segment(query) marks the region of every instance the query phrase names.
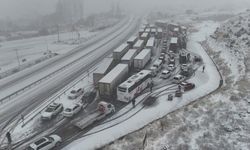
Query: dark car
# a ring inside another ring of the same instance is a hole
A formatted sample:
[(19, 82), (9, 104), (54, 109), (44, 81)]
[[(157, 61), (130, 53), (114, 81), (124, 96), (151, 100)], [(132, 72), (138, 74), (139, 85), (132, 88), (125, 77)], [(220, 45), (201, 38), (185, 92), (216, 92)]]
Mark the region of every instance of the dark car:
[(157, 98), (153, 96), (149, 96), (144, 102), (143, 100), (143, 105), (147, 106), (151, 106), (152, 105), (156, 102)]
[(89, 92), (85, 92), (81, 99), (83, 103), (83, 104), (88, 103), (90, 103), (95, 99), (96, 95), (96, 91), (87, 91)]
[(175, 97), (182, 97), (182, 91), (180, 90), (176, 90), (175, 93)]
[(188, 91), (194, 89), (195, 88), (195, 84), (187, 82), (181, 82), (181, 86), (183, 87), (184, 91)]

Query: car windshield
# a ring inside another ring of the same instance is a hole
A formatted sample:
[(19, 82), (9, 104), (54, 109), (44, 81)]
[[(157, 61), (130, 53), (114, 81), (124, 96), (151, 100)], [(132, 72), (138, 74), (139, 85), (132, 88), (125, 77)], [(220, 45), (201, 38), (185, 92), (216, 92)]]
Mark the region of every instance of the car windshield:
[(122, 92), (126, 92), (128, 90), (126, 88), (122, 87), (118, 87), (118, 90)]
[(46, 110), (46, 112), (53, 112), (54, 111), (54, 107), (48, 107)]
[(50, 142), (53, 142), (55, 140), (51, 137), (47, 137)]
[(73, 111), (69, 108), (66, 108), (65, 111), (66, 112), (70, 112)]
[(172, 79), (177, 80), (181, 79), (179, 78), (181, 77), (175, 77)]
[(77, 92), (74, 90), (73, 90), (69, 93), (74, 94)]
[(39, 145), (42, 143), (44, 143), (46, 140), (46, 138), (43, 138), (35, 142), (34, 143), (34, 144)]

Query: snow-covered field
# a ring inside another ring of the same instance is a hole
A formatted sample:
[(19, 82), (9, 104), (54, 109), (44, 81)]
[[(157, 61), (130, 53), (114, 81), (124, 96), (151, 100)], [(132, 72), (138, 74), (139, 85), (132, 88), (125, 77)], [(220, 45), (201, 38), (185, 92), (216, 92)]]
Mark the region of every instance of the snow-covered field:
[[(64, 33), (60, 34), (60, 41), (62, 42), (57, 42), (57, 35), (52, 35), (33, 38), (21, 40), (12, 41), (8, 41), (0, 43), (1, 44), (0, 51), (1, 55), (0, 56), (0, 69), (1, 67), (0, 73), (6, 71), (11, 68), (18, 66), (18, 62), (17, 57), (18, 54), (19, 58), (21, 64), (36, 60), (44, 56), (44, 53), (48, 53), (48, 49), (49, 50), (54, 53), (62, 54), (68, 52), (72, 49), (78, 46), (78, 38), (76, 33), (75, 32), (73, 33)], [(81, 42), (85, 42), (94, 36), (98, 34), (98, 32), (80, 31), (80, 35), (81, 35), (80, 39)], [(23, 59), (26, 59), (26, 61), (22, 62)], [(17, 50), (17, 54), (16, 53)]]
[[(12, 132), (15, 142), (23, 139), (36, 133), (35, 129), (36, 129), (38, 123), (40, 123), (40, 109), (44, 109), (48, 104), (55, 100), (57, 102), (63, 103), (64, 107), (71, 105), (77, 101), (68, 100), (67, 97), (68, 92), (72, 90), (73, 88), (76, 89), (84, 87), (86, 89), (93, 86), (92, 79), (92, 74), (91, 72), (97, 68), (95, 67), (99, 65), (98, 63), (97, 65), (93, 67), (87, 71), (85, 71), (83, 75), (73, 81), (68, 85), (57, 93), (55, 93), (52, 97), (42, 104), (37, 108), (33, 109), (35, 110), (31, 112), (28, 115), (24, 116), (24, 121), (25, 125), (26, 126), (22, 127), (22, 121), (20, 121), (20, 123)], [(132, 18), (126, 23), (126, 25), (115, 32), (112, 34), (118, 34), (119, 36), (114, 39), (113, 38), (111, 34), (110, 36), (112, 37), (107, 37), (103, 40), (109, 40), (112, 39), (112, 43), (106, 44), (106, 42), (107, 41), (100, 41), (104, 43), (105, 43), (101, 48), (98, 44), (98, 43), (89, 48), (95, 49), (99, 49), (91, 54), (88, 58), (81, 60), (77, 66), (74, 66), (78, 69), (70, 68), (75, 72), (77, 72), (79, 68), (83, 67), (83, 64), (87, 65), (102, 56), (100, 56), (100, 55), (108, 53), (112, 50), (113, 50), (115, 44), (120, 43), (132, 32), (135, 28), (137, 24), (138, 23)], [(73, 72), (72, 71), (65, 70), (63, 71), (67, 71), (67, 73), (63, 73), (57, 79), (53, 79), (53, 82), (58, 79), (59, 80), (63, 80), (62, 76), (68, 75), (66, 74), (68, 73), (72, 73)], [(46, 83), (42, 85), (47, 89), (48, 86), (51, 86), (47, 83)], [(98, 50), (102, 50), (101, 54)], [(64, 81), (60, 81), (61, 83)], [(57, 127), (55, 124), (55, 128)], [(9, 106), (9, 103), (8, 105), (5, 106)]]
[[(246, 101), (250, 99), (249, 94), (249, 79), (247, 75), (249, 72), (245, 65), (249, 63), (249, 54), (244, 46), (239, 46), (237, 50), (239, 54), (235, 54), (234, 48), (230, 49), (225, 47), (224, 38), (220, 39), (223, 41), (216, 41), (208, 37), (220, 25), (215, 22), (204, 22), (194, 25), (198, 32), (193, 33), (191, 37), (200, 37), (199, 42), (204, 40), (203, 45), (207, 50), (209, 54), (214, 60), (223, 76), (224, 80), (224, 85), (219, 90), (214, 93), (196, 101), (190, 105), (168, 115), (163, 118), (158, 120), (138, 131), (128, 135), (103, 148), (108, 150), (127, 149), (161, 149), (165, 147), (169, 149), (190, 149), (194, 150), (207, 149), (234, 150), (237, 149), (246, 150), (250, 150), (250, 113), (250, 104)], [(225, 30), (223, 26), (218, 30)], [(239, 44), (243, 41), (239, 40)], [(146, 141), (144, 145), (142, 141)], [(191, 41), (194, 38), (190, 38)]]

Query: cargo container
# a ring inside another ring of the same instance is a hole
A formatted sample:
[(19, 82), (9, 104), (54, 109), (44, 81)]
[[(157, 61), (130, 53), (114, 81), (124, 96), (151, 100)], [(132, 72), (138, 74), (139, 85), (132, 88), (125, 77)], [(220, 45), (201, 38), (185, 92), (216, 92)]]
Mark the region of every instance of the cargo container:
[(163, 30), (161, 28), (157, 28), (157, 33), (156, 38), (161, 39), (163, 34)]
[(96, 87), (97, 85), (99, 80), (105, 76), (115, 65), (114, 60), (113, 62), (113, 58), (104, 58), (103, 60), (98, 67), (93, 73), (93, 82)]
[(127, 42), (128, 45), (129, 43), (129, 47), (132, 48), (138, 39), (136, 36), (133, 36), (129, 38)]
[(155, 44), (155, 38), (154, 37), (150, 37), (152, 38), (148, 38), (150, 39), (148, 40), (146, 45), (145, 48), (147, 49), (151, 49), (151, 52), (153, 52)]
[(169, 25), (168, 23), (168, 30), (170, 31), (174, 31), (175, 28), (179, 28), (179, 25), (174, 23), (170, 23)]
[(169, 50), (175, 52), (173, 53), (177, 53), (178, 43), (178, 38), (174, 37), (172, 37), (170, 41)]
[(122, 56), (121, 63), (126, 64), (128, 64), (129, 68), (129, 70), (132, 70), (133, 68), (133, 64), (135, 56), (138, 54), (138, 50), (136, 49), (130, 49), (123, 57)]
[(151, 36), (155, 36), (157, 31), (155, 30), (157, 29), (153, 28), (151, 30)]
[(173, 32), (173, 36), (176, 37), (178, 37), (179, 33), (179, 28), (177, 27), (175, 28), (174, 28)]
[(156, 26), (166, 29), (168, 26), (168, 22), (163, 20), (157, 20), (155, 23)]
[(113, 57), (115, 62), (119, 62), (123, 56), (129, 49), (129, 44), (125, 43), (121, 45), (113, 51)]
[(140, 70), (144, 68), (146, 64), (150, 61), (151, 57), (151, 50), (149, 49), (143, 49), (134, 59), (134, 67), (136, 70)]
[(147, 41), (148, 40), (150, 36), (149, 33), (144, 32), (140, 37), (141, 40)]
[(145, 29), (144, 28), (140, 28), (139, 31), (139, 36), (140, 36), (144, 33)]
[(151, 31), (151, 29), (150, 28), (146, 28), (145, 31), (146, 33), (150, 33)]
[(129, 69), (127, 64), (118, 64), (118, 65), (114, 67), (111, 71), (102, 78), (98, 83), (99, 96), (102, 98), (106, 99), (115, 98), (114, 96), (116, 96), (116, 87), (126, 79), (128, 75)]
[(144, 43), (145, 44), (144, 40), (139, 40), (134, 44), (133, 48), (139, 50), (137, 51), (141, 51), (144, 47)]

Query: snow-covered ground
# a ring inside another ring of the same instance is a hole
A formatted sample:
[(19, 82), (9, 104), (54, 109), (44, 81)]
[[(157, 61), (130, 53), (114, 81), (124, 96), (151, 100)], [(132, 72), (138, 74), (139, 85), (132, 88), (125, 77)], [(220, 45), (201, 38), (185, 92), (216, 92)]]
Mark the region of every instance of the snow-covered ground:
[[(23, 71), (8, 77), (1, 80), (0, 81), (0, 85), (3, 85), (0, 93), (0, 97), (3, 98), (7, 96), (12, 94), (28, 85), (32, 84), (33, 87), (37, 81), (41, 80), (41, 79), (46, 77), (54, 71), (56, 75), (57, 74), (65, 69), (79, 62), (83, 57), (87, 58), (91, 57), (89, 55), (97, 49), (116, 37), (116, 36), (120, 35), (123, 30), (127, 28), (127, 26), (123, 23), (130, 23), (135, 20), (126, 18), (113, 27), (106, 30), (94, 38), (93, 38), (87, 42), (82, 44), (68, 53), (53, 58), (47, 61), (41, 63), (33, 67), (27, 69)], [(26, 90), (22, 90), (27, 92), (28, 87)], [(21, 92), (22, 95), (25, 92)], [(20, 94), (20, 93), (14, 96), (14, 97)], [(123, 27), (121, 29), (121, 26), (125, 26)], [(107, 37), (105, 38), (103, 40), (103, 37)], [(55, 75), (52, 76), (55, 77)], [(108, 34), (109, 36), (106, 35)], [(63, 62), (62, 60), (63, 57)], [(67, 67), (64, 66), (69, 66)], [(19, 79), (21, 78), (22, 80)]]
[[(117, 120), (113, 120), (115, 121), (108, 124), (112, 124), (110, 128), (107, 128), (107, 124), (102, 125), (94, 128), (86, 134), (90, 134), (90, 135), (82, 138), (73, 142), (64, 148), (66, 150), (81, 150), (84, 146), (84, 149), (94, 149), (99, 148), (127, 134), (137, 130), (152, 122), (153, 121), (163, 117), (167, 114), (176, 110), (194, 101), (203, 96), (208, 94), (218, 88), (220, 80), (220, 76), (215, 67), (212, 61), (202, 48), (198, 41), (205, 37), (202, 31), (201, 33), (198, 32), (197, 34), (193, 34), (190, 39), (188, 47), (189, 50), (198, 54), (202, 56), (206, 65), (206, 69), (205, 73), (201, 73), (201, 68), (196, 72), (194, 77), (188, 81), (195, 83), (197, 87), (193, 90), (184, 94), (182, 98), (176, 98), (172, 101), (167, 101), (167, 95), (160, 96), (157, 101), (157, 103), (152, 107), (147, 108), (143, 108), (142, 104), (138, 104), (136, 108)], [(109, 147), (111, 149), (141, 149), (138, 147), (134, 147), (130, 142), (132, 141), (124, 141), (116, 145)], [(121, 145), (130, 145), (126, 148)], [(140, 97), (135, 101), (139, 101)], [(160, 149), (155, 147), (153, 149)], [(212, 30), (206, 30), (208, 32)], [(133, 107), (128, 105), (127, 107)], [(100, 130), (106, 128), (106, 130)], [(99, 132), (95, 133), (97, 130)]]
[[(62, 103), (66, 107), (77, 101), (71, 101), (67, 99), (67, 94), (74, 88), (78, 89), (79, 87), (89, 88), (89, 86), (93, 86), (92, 79), (92, 75), (91, 71), (95, 69), (100, 64), (97, 64), (97, 65), (87, 71), (84, 72), (79, 78), (79, 79), (72, 80), (72, 83), (68, 85), (57, 93), (54, 94), (51, 98), (47, 100), (42, 104), (40, 105), (31, 112), (28, 115), (24, 116), (24, 121), (25, 125), (26, 126), (22, 127), (22, 121), (16, 128), (13, 132), (14, 138), (16, 140), (21, 140), (35, 133), (34, 130), (36, 126), (39, 121), (40, 117), (39, 112), (50, 103), (55, 100), (56, 101)], [(108, 44), (103, 41), (101, 41), (105, 44), (101, 47), (97, 44), (98, 45), (94, 45), (89, 49), (98, 49), (92, 53), (86, 59), (82, 59), (73, 69), (72, 67), (70, 71), (66, 69), (60, 76), (54, 79), (53, 78), (53, 82), (60, 81), (60, 83), (64, 82), (63, 79), (63, 75), (64, 77), (73, 72), (77, 72), (79, 68), (86, 66), (90, 63), (96, 60), (104, 54), (106, 55), (112, 51), (117, 44), (118, 43), (120, 43), (129, 36), (132, 30), (133, 32), (137, 24), (138, 23), (132, 17), (127, 23), (127, 24), (117, 31), (119, 33), (112, 33), (114, 34), (118, 34), (119, 36), (113, 39), (112, 39), (111, 43)], [(45, 83), (40, 85), (40, 89), (43, 86), (46, 90), (48, 86), (52, 86), (48, 84), (52, 83), (50, 84), (55, 84), (50, 82), (49, 83)], [(3, 107), (7, 110), (11, 110), (6, 107), (10, 107), (10, 104), (6, 104), (6, 106), (1, 106), (3, 111)], [(108, 37), (103, 40), (110, 40), (108, 39), (112, 37)], [(101, 54), (98, 50), (103, 50)], [(74, 82), (78, 83), (73, 86)], [(82, 77), (86, 76), (84, 79)], [(30, 94), (26, 96), (31, 96)], [(17, 101), (21, 103), (23, 102), (19, 101)], [(30, 121), (30, 118), (34, 118), (32, 119)], [(33, 90), (37, 90), (36, 88)], [(58, 99), (56, 98), (61, 97)], [(24, 98), (21, 99), (24, 100)], [(65, 96), (64, 94), (65, 91)], [(15, 105), (17, 104), (16, 102)], [(25, 123), (28, 122), (27, 124)]]
[[(243, 56), (234, 53), (234, 48), (225, 48), (224, 37), (221, 41), (216, 41), (208, 37), (220, 25), (215, 22), (205, 22), (199, 23), (194, 26), (198, 31), (198, 32), (192, 34), (190, 41), (195, 37), (199, 37), (201, 39), (195, 39), (200, 42), (204, 40), (203, 45), (209, 54), (214, 60), (223, 76), (224, 80), (224, 84), (218, 91), (195, 102), (158, 120), (138, 131), (128, 135), (103, 148), (104, 150), (131, 149), (161, 149), (165, 147), (169, 149), (190, 149), (194, 150), (207, 149), (233, 150), (237, 149), (246, 150), (250, 150), (250, 116), (249, 111), (250, 105), (247, 101), (250, 99), (249, 92), (249, 70), (246, 64), (250, 64), (249, 54), (244, 47), (238, 47), (239, 54), (244, 53), (246, 54)], [(195, 43), (192, 50), (201, 51), (201, 49), (194, 49), (199, 46)], [(208, 63), (206, 63), (206, 67), (208, 67)], [(213, 76), (212, 72), (209, 76)], [(239, 42), (243, 42), (240, 39)]]
[[(80, 44), (76, 43), (78, 42), (78, 38), (76, 33), (75, 32), (73, 32), (68, 33), (64, 33), (60, 34), (60, 41), (62, 42), (57, 42), (57, 35), (52, 35), (33, 38), (20, 40), (12, 41), (8, 41), (0, 43), (1, 44), (0, 51), (1, 55), (0, 56), (0, 69), (1, 67), (0, 73), (6, 71), (11, 68), (18, 66), (18, 62), (17, 57), (18, 54), (19, 58), (21, 64), (36, 60), (42, 57), (46, 53), (47, 53), (49, 49), (51, 52), (61, 54), (68, 52)], [(80, 34), (81, 43), (85, 42), (94, 36), (98, 34), (98, 32), (94, 32), (84, 31), (84, 30), (79, 32)], [(26, 61), (22, 62), (23, 59), (26, 59)], [(17, 54), (16, 53), (17, 50)]]

